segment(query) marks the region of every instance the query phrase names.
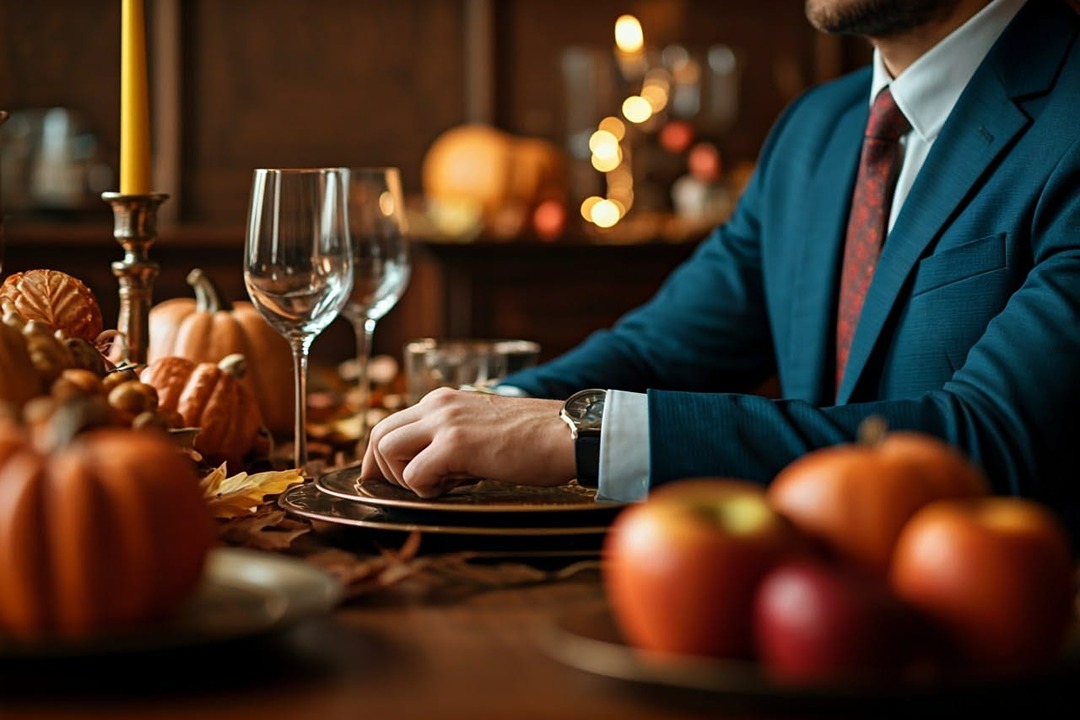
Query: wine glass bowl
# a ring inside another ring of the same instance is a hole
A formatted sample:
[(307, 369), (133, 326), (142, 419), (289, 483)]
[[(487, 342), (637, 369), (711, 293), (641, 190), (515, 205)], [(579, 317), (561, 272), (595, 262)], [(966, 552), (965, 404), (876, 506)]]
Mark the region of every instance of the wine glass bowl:
[(302, 473), (308, 462), (306, 435), (307, 367), (311, 343), (340, 313), (353, 287), (352, 254), (348, 225), (347, 186), (348, 171), (341, 168), (272, 169), (262, 168), (254, 171), (249, 204), (244, 257), (244, 279), (249, 297), (263, 318), (288, 340), (293, 352), (295, 417), (293, 461)]
[(359, 441), (362, 446), (366, 441), (369, 427), (368, 414), (370, 410), (370, 383), (368, 371), (373, 335), (377, 322), (396, 305), (408, 286), (411, 274), (411, 252), (399, 169), (394, 167), (362, 167), (349, 169), (348, 192), (348, 206), (351, 238), (353, 249), (353, 290), (341, 314), (353, 325), (356, 339), (357, 383), (356, 403), (360, 429)]

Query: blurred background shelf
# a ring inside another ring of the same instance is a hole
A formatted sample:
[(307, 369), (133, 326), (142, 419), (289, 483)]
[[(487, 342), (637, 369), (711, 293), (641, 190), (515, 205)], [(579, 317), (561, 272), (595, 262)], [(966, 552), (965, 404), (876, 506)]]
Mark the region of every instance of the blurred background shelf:
[[(400, 357), (404, 342), (416, 337), (511, 337), (540, 341), (544, 358), (552, 357), (651, 296), (670, 270), (693, 251), (697, 241), (600, 242), (583, 236), (548, 242), (534, 240), (457, 242), (414, 240), (414, 274), (405, 296), (380, 324), (375, 335), (375, 351)], [(8, 223), (4, 275), (41, 266), (61, 270), (84, 280), (96, 293), (107, 323), (118, 314), (117, 284), (109, 265), (122, 256), (108, 223), (46, 224)], [(155, 300), (192, 294), (185, 275), (196, 266), (209, 273), (229, 300), (248, 300), (241, 274), (243, 231), (241, 227), (193, 226), (164, 227), (150, 254), (162, 266), (155, 288)], [(350, 326), (338, 320), (313, 345), (313, 359), (327, 364), (351, 358), (354, 339)]]

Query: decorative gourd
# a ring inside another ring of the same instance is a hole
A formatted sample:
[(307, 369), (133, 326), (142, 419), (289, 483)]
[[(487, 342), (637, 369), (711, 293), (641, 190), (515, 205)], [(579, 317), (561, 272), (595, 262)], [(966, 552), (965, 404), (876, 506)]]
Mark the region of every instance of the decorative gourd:
[[(33, 320), (23, 325), (21, 329), (32, 361), (46, 388), (65, 370), (75, 366), (75, 361), (67, 345), (57, 338), (51, 328), (41, 321)], [(19, 327), (16, 323), (9, 322), (11, 316), (5, 314), (4, 322)]]
[(218, 363), (229, 354), (241, 354), (250, 360), (243, 381), (258, 402), (265, 426), (276, 437), (290, 437), (294, 431), (292, 352), (286, 340), (261, 317), (250, 302), (239, 302), (229, 305), (206, 273), (199, 269), (193, 269), (186, 279), (194, 290), (195, 298), (171, 298), (155, 305), (149, 313), (149, 341), (146, 360), (152, 364), (156, 359), (171, 356), (182, 357), (198, 362)]
[(23, 428), (9, 419), (0, 421), (0, 589), (0, 635), (27, 642), (54, 639), (76, 640), (111, 631), (129, 631), (164, 618), (195, 591), (217, 531), (193, 465), (165, 434), (151, 430), (100, 428), (81, 431), (66, 445), (49, 454), (32, 444)]
[(16, 409), (20, 409), (32, 398), (42, 393), (45, 389), (28, 350), (26, 340), (20, 328), (0, 321), (0, 402), (6, 403)]
[(22, 332), (33, 364), (46, 388), (54, 382), (65, 369), (84, 368), (102, 377), (106, 374), (106, 359), (95, 345), (82, 338), (68, 336), (61, 330), (56, 330), (42, 320), (28, 320), (20, 314), (11, 299), (0, 299), (0, 309), (3, 323)]
[(193, 446), (211, 465), (226, 462), (231, 472), (243, 470), (243, 460), (255, 445), (263, 423), (258, 404), (248, 388), (240, 380), (246, 369), (246, 361), (243, 355), (231, 354), (217, 363), (196, 361), (176, 356), (160, 357), (149, 363), (140, 373), (140, 380), (156, 389), (158, 396), (158, 407), (161, 412), (177, 412), (187, 427), (199, 427)]
[(38, 320), (70, 337), (76, 337), (94, 343), (103, 330), (102, 314), (97, 299), (89, 288), (79, 279), (60, 271), (48, 269), (33, 269), (9, 275), (0, 286), (0, 301), (10, 301), (21, 317), (28, 321)]

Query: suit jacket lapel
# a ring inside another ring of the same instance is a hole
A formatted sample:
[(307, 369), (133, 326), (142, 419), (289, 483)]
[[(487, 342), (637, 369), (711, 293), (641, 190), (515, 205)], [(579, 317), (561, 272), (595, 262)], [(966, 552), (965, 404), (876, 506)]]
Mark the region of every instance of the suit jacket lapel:
[(1064, 55), (1073, 39), (1071, 30), (1064, 33), (1060, 29), (1072, 27), (1058, 13), (1071, 11), (1053, 3), (1028, 3), (976, 73), (938, 137), (885, 243), (852, 344), (847, 367), (836, 401), (848, 401), (907, 280), (925, 249), (935, 241), (988, 171), (989, 166), (1031, 121), (1018, 104), (1018, 99), (1050, 90)]
[(954, 216), (968, 195), (973, 192), (991, 164), (1028, 122), (1027, 118), (1014, 106), (999, 84), (985, 82), (970, 88), (963, 99), (964, 109), (952, 116), (936, 141), (884, 245), (851, 346), (848, 363), (837, 397), (839, 403), (848, 399), (905, 284), (922, 254)]
[(810, 190), (802, 201), (807, 204), (806, 217), (811, 219), (805, 230), (798, 273), (791, 298), (792, 341), (788, 346), (789, 361), (780, 365), (790, 370), (782, 380), (787, 394), (817, 404), (830, 404), (832, 400), (832, 375), (834, 371), (833, 332), (835, 325), (836, 300), (839, 266), (850, 204), (850, 193), (837, 192), (837, 188), (850, 188), (854, 185), (863, 132), (868, 116), (868, 104), (859, 102), (841, 117), (820, 161)]

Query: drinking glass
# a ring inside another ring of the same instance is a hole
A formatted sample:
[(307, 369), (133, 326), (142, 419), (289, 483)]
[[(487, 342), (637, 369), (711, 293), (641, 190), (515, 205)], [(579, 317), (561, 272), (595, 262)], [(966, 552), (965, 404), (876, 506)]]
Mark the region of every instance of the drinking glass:
[(255, 169), (247, 221), (244, 266), (244, 277), (248, 295), (259, 312), (291, 345), (294, 363), (294, 400), (295, 404), (294, 457), (295, 466), (303, 473), (308, 461), (306, 432), (307, 380), (308, 355), (312, 341), (339, 315), (352, 289), (353, 275), (346, 195), (348, 170), (341, 168), (309, 168), (305, 169)]
[(408, 285), (411, 273), (410, 245), (399, 169), (394, 167), (350, 168), (348, 190), (350, 227), (353, 249), (353, 290), (341, 314), (353, 325), (356, 339), (359, 426), (359, 442), (361, 446), (366, 442), (368, 431), (368, 413), (370, 409), (370, 383), (368, 369), (372, 348), (372, 338), (377, 322), (398, 302)]

